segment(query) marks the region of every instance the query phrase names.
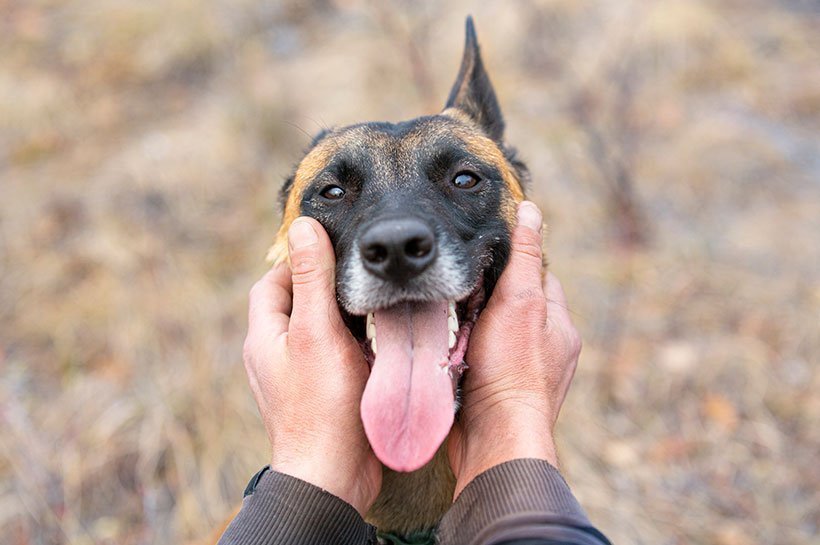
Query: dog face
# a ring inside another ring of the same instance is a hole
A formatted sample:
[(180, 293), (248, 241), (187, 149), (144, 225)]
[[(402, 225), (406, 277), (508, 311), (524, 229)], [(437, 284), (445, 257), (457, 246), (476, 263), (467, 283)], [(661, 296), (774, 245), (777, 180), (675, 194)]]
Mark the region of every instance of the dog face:
[(448, 433), (453, 421), (455, 388), (464, 366), (463, 360), (472, 327), (507, 260), (516, 204), (522, 200), (526, 169), (502, 143), (504, 125), (496, 97), (481, 60), (472, 20), (468, 18), (465, 49), (459, 74), (442, 113), (397, 123), (367, 123), (321, 132), (283, 189), (284, 218), (270, 257), (279, 262), (287, 256), (287, 228), (299, 214), (314, 217), (325, 227), (335, 248), (337, 264), (337, 296), (348, 326), (360, 342), (372, 368), (361, 405), (365, 430), (376, 454), (388, 468), (411, 472), (429, 461)]

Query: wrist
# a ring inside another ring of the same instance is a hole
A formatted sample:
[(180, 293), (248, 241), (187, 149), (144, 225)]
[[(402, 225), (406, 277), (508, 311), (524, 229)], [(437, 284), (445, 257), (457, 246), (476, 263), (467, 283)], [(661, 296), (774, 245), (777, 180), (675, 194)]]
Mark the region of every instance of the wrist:
[(557, 453), (549, 420), (539, 411), (521, 410), (505, 411), (485, 413), (481, 418), (464, 422), (463, 440), (460, 446), (460, 462), (456, 468), (456, 487), (454, 497), (456, 498), (467, 485), (480, 474), (497, 465), (517, 459), (528, 458), (544, 460), (557, 468), (558, 464)]
[(348, 475), (337, 463), (328, 465), (325, 461), (309, 460), (278, 460), (275, 456), (270, 465), (271, 470), (297, 478), (320, 488), (334, 495), (350, 505), (364, 517), (374, 499), (369, 497), (361, 483), (353, 476)]

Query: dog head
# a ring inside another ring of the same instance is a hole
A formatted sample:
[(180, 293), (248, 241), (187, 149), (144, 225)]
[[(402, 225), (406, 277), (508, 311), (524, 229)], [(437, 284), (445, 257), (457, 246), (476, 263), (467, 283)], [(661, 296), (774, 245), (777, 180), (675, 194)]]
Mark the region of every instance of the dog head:
[(361, 407), (365, 430), (375, 453), (384, 464), (397, 471), (413, 471), (428, 462), (446, 437), (453, 422), (456, 391), (471, 330), (507, 260), (517, 203), (521, 201), (528, 171), (503, 142), (504, 123), (492, 85), (483, 66), (472, 20), (467, 18), (465, 48), (460, 70), (442, 113), (397, 123), (371, 122), (325, 131), (319, 134), (282, 190), (283, 222), (269, 256), (275, 263), (287, 258), (287, 230), (294, 219), (302, 214), (317, 219), (327, 231), (337, 253), (336, 293), (348, 326), (361, 343), (372, 369)]

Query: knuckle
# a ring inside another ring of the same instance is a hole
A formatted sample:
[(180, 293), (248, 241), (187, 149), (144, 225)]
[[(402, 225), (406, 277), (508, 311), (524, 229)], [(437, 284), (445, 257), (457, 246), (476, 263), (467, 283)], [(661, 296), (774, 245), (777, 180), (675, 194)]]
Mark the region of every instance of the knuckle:
[(243, 356), (243, 361), (245, 365), (246, 369), (252, 366), (255, 354), (255, 343), (249, 334), (245, 339), (242, 352)]
[(542, 258), (542, 254), (541, 237), (536, 233), (528, 230), (526, 231), (517, 232), (514, 244), (514, 248), (519, 254), (538, 259), (540, 261)]
[(315, 253), (311, 252), (295, 252), (291, 256), (291, 267), (294, 283), (296, 283), (298, 279), (302, 281), (307, 281), (322, 273), (321, 261)]
[(330, 283), (330, 279), (324, 270), (315, 266), (302, 268), (301, 270), (294, 268), (292, 277), (293, 285), (301, 287), (306, 286), (315, 287), (324, 287)]
[(245, 341), (243, 348), (243, 364), (247, 376), (252, 383), (256, 381), (257, 371), (257, 360), (255, 344), (249, 337)]
[(583, 343), (582, 339), (578, 331), (573, 327), (570, 332), (568, 336), (568, 348), (570, 354), (573, 359), (577, 359), (580, 355), (582, 349)]
[(572, 323), (559, 320), (548, 319), (546, 324), (547, 328), (547, 336), (553, 339), (555, 345), (555, 349), (566, 356), (570, 360), (577, 360), (580, 355), (583, 343), (579, 332)]
[(524, 258), (528, 260), (536, 261), (540, 263), (542, 260), (542, 254), (540, 245), (530, 244), (521, 244), (516, 247), (516, 251), (520, 258)]
[(257, 280), (251, 287), (249, 293), (249, 300), (253, 301), (261, 298), (264, 289), (263, 280)]

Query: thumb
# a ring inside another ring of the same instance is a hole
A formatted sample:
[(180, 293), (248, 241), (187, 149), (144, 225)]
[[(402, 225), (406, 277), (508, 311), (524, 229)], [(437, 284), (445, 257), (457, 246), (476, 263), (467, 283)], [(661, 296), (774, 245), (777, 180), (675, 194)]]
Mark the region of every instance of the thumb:
[(511, 251), (509, 261), (498, 282), (496, 289), (500, 294), (502, 299), (528, 299), (536, 295), (543, 297), (542, 292), (542, 271), (543, 267), (542, 246), (542, 214), (536, 205), (529, 201), (524, 201), (519, 204), (517, 212), (518, 223), (512, 232)]
[(300, 328), (305, 325), (309, 330), (323, 331), (328, 324), (339, 318), (338, 309), (335, 297), (335, 255), (329, 238), (319, 222), (309, 217), (298, 217), (291, 225), (288, 231), (288, 247), (292, 276), (293, 304), (291, 316), (291, 325)]

